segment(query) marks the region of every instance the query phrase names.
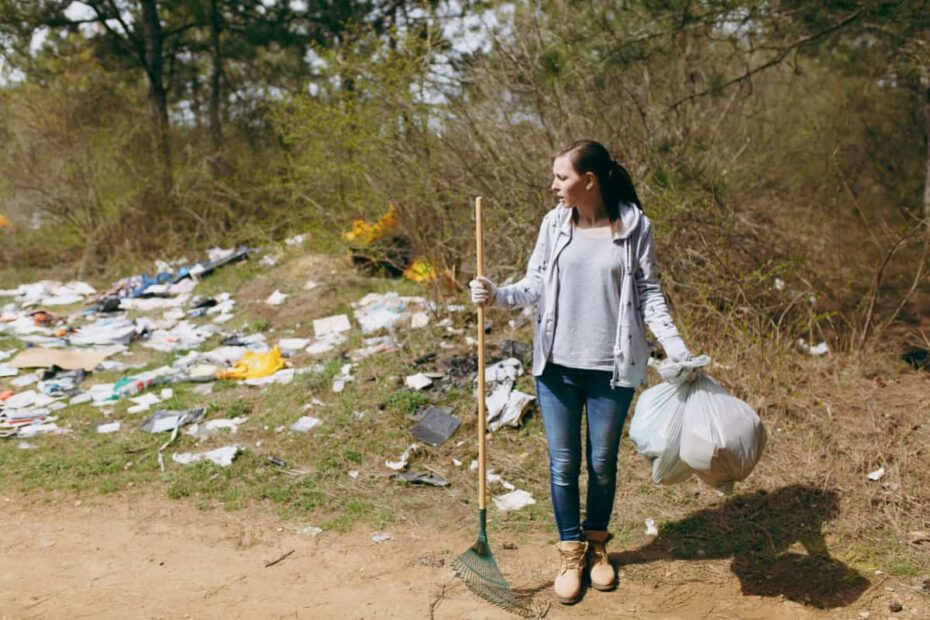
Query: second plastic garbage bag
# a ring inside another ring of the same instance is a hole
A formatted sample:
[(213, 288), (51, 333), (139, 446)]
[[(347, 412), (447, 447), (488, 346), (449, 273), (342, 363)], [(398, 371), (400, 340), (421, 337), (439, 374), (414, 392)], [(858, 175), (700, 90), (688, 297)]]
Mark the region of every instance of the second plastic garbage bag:
[(221, 372), (216, 375), (220, 379), (251, 379), (269, 376), (285, 367), (285, 363), (281, 356), (280, 349), (276, 346), (266, 352), (248, 350), (238, 362), (233, 369)]
[(734, 482), (745, 479), (757, 463), (765, 446), (767, 435), (760, 419), (748, 404), (732, 395), (711, 377), (700, 370), (711, 362), (709, 357), (701, 356), (682, 362), (663, 362), (657, 370), (666, 381), (643, 392), (637, 403), (630, 429), (630, 436), (638, 452), (652, 461), (654, 482), (664, 484), (680, 482), (695, 472), (705, 483), (722, 491), (730, 491)]

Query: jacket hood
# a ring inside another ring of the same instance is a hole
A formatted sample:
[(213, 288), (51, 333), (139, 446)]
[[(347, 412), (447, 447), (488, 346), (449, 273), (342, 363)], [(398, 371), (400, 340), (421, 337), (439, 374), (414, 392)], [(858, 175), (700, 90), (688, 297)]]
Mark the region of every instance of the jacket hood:
[[(638, 228), (644, 216), (643, 212), (638, 206), (633, 203), (620, 203), (620, 217), (611, 224), (613, 239), (616, 242), (626, 239)], [(565, 232), (569, 232), (571, 225), (571, 215), (573, 208), (565, 206), (562, 202), (558, 202), (555, 210), (559, 228)]]
[(613, 234), (614, 242), (628, 238), (639, 226), (643, 218), (643, 212), (635, 203), (620, 203), (620, 217), (618, 221), (614, 222), (613, 229)]

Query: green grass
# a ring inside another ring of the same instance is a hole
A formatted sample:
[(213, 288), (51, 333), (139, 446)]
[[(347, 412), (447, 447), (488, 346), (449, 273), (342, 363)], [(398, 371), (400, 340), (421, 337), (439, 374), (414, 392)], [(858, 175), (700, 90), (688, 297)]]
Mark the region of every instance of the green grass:
[[(442, 369), (441, 359), (469, 352), (463, 346), (448, 352), (436, 346), (443, 339), (460, 346), (464, 336), (447, 336), (445, 329), (432, 325), (422, 330), (402, 330), (397, 334), (402, 350), (373, 356), (352, 366), (355, 378), (341, 394), (332, 393), (332, 380), (347, 361), (343, 354), (361, 345), (363, 335), (354, 329), (346, 343), (320, 359), (298, 358), (298, 368), (321, 362), (323, 370), (298, 375), (291, 384), (249, 387), (235, 381), (216, 381), (209, 397), (191, 392), (195, 384), (173, 384), (174, 395), (144, 414), (128, 415), (128, 400), (113, 405), (111, 416), (88, 404), (59, 411), (59, 425), (73, 429), (70, 435), (30, 438), (37, 450), (20, 450), (16, 439), (0, 441), (0, 467), (9, 490), (115, 495), (142, 488), (205, 508), (218, 506), (232, 511), (252, 506), (338, 532), (361, 528), (380, 529), (401, 523), (468, 528), (475, 524), (477, 484), (468, 464), (477, 457), (473, 385), (467, 381), (425, 391), (409, 390), (402, 381), (410, 373)], [(738, 518), (754, 488), (752, 479), (732, 498), (720, 498), (693, 482), (669, 487), (652, 484), (649, 468), (624, 439), (619, 474), (614, 548), (635, 548), (652, 542), (643, 532), (643, 519), (655, 518), (665, 539), (675, 544), (675, 557), (694, 559), (732, 557), (736, 552), (771, 557), (798, 546), (800, 526), (786, 513), (759, 511), (744, 525)], [(538, 504), (516, 512), (500, 513), (490, 503), (492, 542), (507, 537), (555, 538), (549, 495), (546, 446), (541, 418), (534, 410), (520, 429), (504, 429), (489, 435), (489, 465), (506, 480), (532, 493)], [(930, 569), (928, 558), (898, 541), (891, 530), (882, 530), (873, 542), (859, 542), (831, 521), (810, 530), (826, 536), (833, 555), (857, 571), (880, 570), (907, 578)], [(414, 486), (394, 480), (383, 462), (396, 459), (413, 441), (410, 416), (427, 404), (450, 406), (464, 424), (442, 447), (423, 446), (411, 460), (410, 469), (436, 472), (452, 482), (449, 488)], [(184, 409), (206, 405), (208, 418), (248, 416), (234, 436), (223, 430), (201, 442), (182, 434), (165, 452), (165, 472), (158, 467), (157, 449), (169, 436), (143, 433), (136, 428), (155, 409)], [(338, 296), (305, 318), (297, 333), (308, 334), (310, 319), (339, 311), (351, 314), (351, 303), (369, 292), (421, 293), (416, 284), (340, 273)], [(254, 260), (222, 269), (199, 285), (197, 295), (231, 291), (269, 271)], [(772, 458), (798, 441), (833, 442), (830, 429), (815, 429), (812, 421), (784, 419), (785, 434), (769, 433)], [(209, 450), (234, 442), (245, 449), (228, 469), (205, 462), (185, 467), (172, 462), (170, 453)], [(172, 363), (179, 354), (154, 352), (135, 345), (130, 360), (145, 359), (145, 370)], [(322, 425), (303, 435), (287, 428), (303, 414), (321, 418)], [(514, 332), (500, 326), (489, 339), (492, 344), (507, 337), (529, 342), (531, 325)], [(122, 429), (114, 435), (97, 435), (95, 425), (115, 418), (123, 421)], [(94, 374), (85, 384), (109, 382), (140, 370)], [(517, 381), (518, 389), (533, 393), (533, 379), (528, 373)], [(260, 332), (270, 327), (265, 319), (254, 319), (247, 326)], [(792, 389), (781, 395), (790, 401), (804, 398), (804, 390)], [(417, 366), (413, 361), (429, 352), (437, 352), (436, 360)], [(493, 310), (494, 325), (505, 326), (507, 314)], [(0, 336), (0, 349), (17, 346), (12, 338)], [(467, 314), (451, 315), (457, 327), (466, 326)], [(272, 456), (288, 463), (284, 469), (267, 461)], [(212, 338), (202, 349), (218, 346), (220, 338)], [(491, 497), (507, 492), (492, 484)], [(325, 404), (304, 409), (315, 398)]]

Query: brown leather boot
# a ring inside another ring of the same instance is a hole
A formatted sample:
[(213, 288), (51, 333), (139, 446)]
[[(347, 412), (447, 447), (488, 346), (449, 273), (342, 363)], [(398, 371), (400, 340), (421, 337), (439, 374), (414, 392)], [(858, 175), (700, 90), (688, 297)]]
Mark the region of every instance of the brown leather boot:
[(606, 531), (585, 531), (584, 536), (588, 544), (586, 556), (586, 562), (592, 587), (601, 591), (608, 591), (614, 589), (617, 583), (616, 571), (610, 561), (605, 545), (612, 539), (612, 535)]
[(560, 602), (564, 604), (573, 604), (579, 600), (581, 594), (585, 557), (588, 546), (586, 541), (562, 541), (557, 544), (561, 561), (559, 571), (554, 581), (554, 591)]

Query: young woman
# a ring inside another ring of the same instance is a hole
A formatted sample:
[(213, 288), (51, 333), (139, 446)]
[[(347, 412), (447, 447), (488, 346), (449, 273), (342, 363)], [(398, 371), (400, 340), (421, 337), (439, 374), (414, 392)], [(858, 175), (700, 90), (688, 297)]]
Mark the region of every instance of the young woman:
[[(635, 388), (645, 383), (650, 349), (643, 324), (648, 325), (671, 359), (684, 360), (691, 356), (672, 320), (659, 283), (651, 223), (644, 214), (628, 172), (597, 142), (586, 140), (573, 143), (554, 157), (552, 190), (560, 200), (557, 206), (545, 215), (524, 279), (501, 288), (485, 277), (470, 282), (473, 303), (517, 307), (536, 304), (533, 371), (548, 444), (551, 498), (559, 535), (560, 569), (553, 586), (561, 603), (574, 604), (581, 595), (583, 573), (587, 567), (591, 585), (598, 590), (612, 590), (617, 583), (616, 572), (609, 561), (606, 546), (611, 537), (607, 529), (615, 496), (618, 449), (624, 422)], [(584, 410), (587, 426), (584, 456), (588, 475), (585, 518), (580, 520), (581, 417)]]

